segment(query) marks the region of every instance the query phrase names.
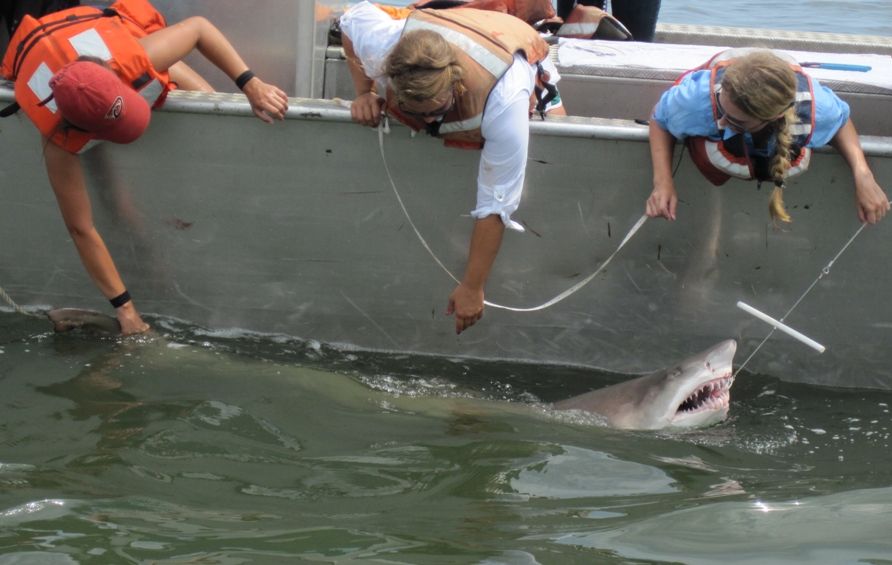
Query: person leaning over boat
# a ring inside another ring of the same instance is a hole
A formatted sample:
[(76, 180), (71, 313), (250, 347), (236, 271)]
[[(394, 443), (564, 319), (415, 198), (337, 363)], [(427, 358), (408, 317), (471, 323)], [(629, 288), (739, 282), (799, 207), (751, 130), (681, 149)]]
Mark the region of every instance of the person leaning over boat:
[(672, 175), (671, 159), (676, 139), (684, 140), (698, 169), (715, 185), (722, 185), (732, 176), (748, 180), (769, 181), (775, 185), (769, 208), (773, 219), (791, 221), (783, 206), (782, 191), (786, 178), (803, 172), (808, 166), (812, 148), (831, 144), (842, 154), (852, 171), (858, 215), (862, 222), (875, 223), (882, 219), (890, 208), (888, 198), (876, 181), (863, 153), (855, 127), (849, 117), (849, 106), (829, 89), (810, 77), (798, 65), (766, 50), (734, 49), (719, 53), (703, 66), (685, 74), (663, 95), (654, 109), (649, 131), (654, 188), (646, 203), (646, 215), (675, 220), (678, 198)]
[[(158, 108), (173, 85), (167, 71), (196, 48), (242, 88), (256, 116), (266, 122), (284, 118), (288, 99), (283, 91), (256, 78), (223, 34), (203, 17), (192, 17), (166, 28), (163, 17), (145, 0), (120, 0), (104, 10), (84, 6), (63, 10), (37, 19), (25, 17), (11, 41), (0, 71), (0, 75), (15, 81), (16, 102), (42, 133), (45, 165), (62, 216), (88, 274), (114, 307), (124, 335), (146, 331), (148, 326), (139, 315), (105, 244), (94, 225), (79, 153), (101, 140), (124, 144), (137, 140), (149, 124), (151, 105)], [(193, 84), (205, 83), (177, 67), (179, 80)]]
[[(350, 111), (355, 122), (376, 127), (384, 110), (411, 127), (443, 138), (449, 146), (482, 149), (478, 168), (476, 208), (470, 213), (475, 219), (467, 265), (462, 280), (449, 296), (446, 315), (455, 315), (456, 333), (460, 333), (481, 319), (484, 308), (484, 287), (501, 244), (505, 226), (523, 232), (523, 228), (510, 218), (520, 203), (525, 173), (529, 135), (528, 121), (533, 104), (544, 112), (565, 114), (557, 95), (546, 103), (534, 99), (538, 78), (546, 80), (548, 90), (560, 78), (548, 57), (548, 45), (523, 21), (503, 13), (462, 8), (443, 10), (412, 10), (407, 19), (395, 19), (368, 2), (360, 2), (340, 18), (344, 49), (357, 94)], [(481, 39), (498, 36), (498, 41)]]
[[(610, 11), (613, 16), (626, 27), (631, 34), (634, 41), (645, 42), (653, 42), (660, 8), (661, 0), (611, 0)], [(591, 6), (605, 10), (606, 0), (557, 0), (557, 14), (561, 19), (566, 20), (576, 5)]]

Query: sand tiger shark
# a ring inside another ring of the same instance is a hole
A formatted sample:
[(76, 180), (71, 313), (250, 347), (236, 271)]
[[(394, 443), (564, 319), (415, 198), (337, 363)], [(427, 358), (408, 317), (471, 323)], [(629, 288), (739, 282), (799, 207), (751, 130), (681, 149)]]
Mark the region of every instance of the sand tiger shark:
[(707, 350), (687, 358), (677, 364), (644, 376), (631, 379), (554, 403), (555, 410), (578, 410), (599, 414), (612, 427), (624, 429), (653, 430), (668, 428), (689, 428), (707, 426), (723, 420), (727, 417), (730, 405), (730, 389), (733, 381), (732, 364), (737, 345), (736, 341), (730, 339), (721, 342)]
[[(644, 376), (634, 378), (550, 404), (545, 409), (557, 411), (577, 411), (596, 414), (610, 427), (633, 430), (657, 430), (669, 428), (681, 429), (708, 426), (726, 419), (730, 405), (730, 389), (733, 381), (732, 364), (737, 345), (736, 341), (729, 339), (669, 367)], [(58, 333), (78, 328), (89, 331), (111, 334), (120, 333), (120, 327), (115, 319), (95, 311), (70, 308), (50, 310), (48, 315)], [(403, 399), (408, 403), (418, 399)], [(418, 408), (407, 404), (407, 409)]]

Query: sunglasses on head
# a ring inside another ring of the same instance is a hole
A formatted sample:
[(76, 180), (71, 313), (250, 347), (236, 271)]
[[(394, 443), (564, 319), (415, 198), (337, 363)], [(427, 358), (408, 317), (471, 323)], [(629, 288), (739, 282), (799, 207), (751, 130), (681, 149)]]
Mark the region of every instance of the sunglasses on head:
[(455, 103), (455, 97), (454, 92), (452, 92), (448, 101), (439, 107), (434, 109), (423, 112), (414, 111), (406, 109), (402, 104), (398, 104), (400, 111), (405, 114), (413, 117), (425, 119), (426, 118), (440, 118), (446, 115), (451, 110)]
[(729, 115), (722, 105), (720, 99), (721, 88), (719, 88), (714, 92), (714, 97), (717, 113), (717, 120), (721, 120), (724, 119), (733, 129), (744, 132), (753, 129), (761, 128), (768, 121), (760, 121), (758, 124), (758, 128), (751, 128), (750, 125), (746, 124), (735, 118)]
[[(721, 103), (719, 94), (722, 92), (721, 86), (715, 90), (714, 97), (717, 114), (717, 121), (722, 119), (735, 130), (743, 132), (752, 132), (760, 130), (767, 124), (777, 120), (758, 120), (758, 118), (752, 118), (758, 122), (748, 124), (728, 114)], [(784, 110), (794, 106), (795, 99)]]

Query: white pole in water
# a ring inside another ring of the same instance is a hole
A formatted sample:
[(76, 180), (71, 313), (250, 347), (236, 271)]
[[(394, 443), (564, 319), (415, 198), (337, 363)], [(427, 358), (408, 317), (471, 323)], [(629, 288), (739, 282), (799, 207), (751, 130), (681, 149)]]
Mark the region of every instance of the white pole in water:
[(737, 307), (760, 319), (821, 353), (825, 352), (825, 347), (819, 343), (813, 340), (792, 328), (745, 303), (741, 301), (737, 301)]

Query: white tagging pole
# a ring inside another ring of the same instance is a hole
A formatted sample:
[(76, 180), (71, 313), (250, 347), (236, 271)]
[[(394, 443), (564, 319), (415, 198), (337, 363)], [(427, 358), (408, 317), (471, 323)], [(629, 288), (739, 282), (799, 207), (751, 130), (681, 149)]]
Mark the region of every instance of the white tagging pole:
[(825, 352), (825, 347), (819, 343), (806, 336), (794, 329), (741, 301), (737, 301), (737, 307), (769, 324), (821, 353)]

